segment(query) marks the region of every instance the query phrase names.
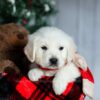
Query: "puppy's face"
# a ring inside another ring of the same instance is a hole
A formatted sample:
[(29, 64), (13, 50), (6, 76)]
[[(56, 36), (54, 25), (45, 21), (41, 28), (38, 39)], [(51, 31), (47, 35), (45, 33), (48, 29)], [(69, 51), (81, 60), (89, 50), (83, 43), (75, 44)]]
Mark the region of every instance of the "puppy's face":
[(52, 69), (59, 68), (65, 66), (65, 64), (72, 60), (73, 56), (74, 53), (76, 49), (73, 41), (72, 40), (67, 34), (60, 30), (55, 28), (50, 27), (47, 27), (43, 28), (38, 31), (32, 35), (31, 35), (29, 40), (30, 40), (26, 47), (25, 48), (25, 53), (31, 62), (35, 61), (38, 64), (43, 67), (48, 68), (54, 68)]
[(45, 37), (43, 38), (42, 38), (38, 40), (37, 40), (36, 44), (37, 48), (36, 46), (35, 61), (36, 63), (44, 67), (54, 68), (59, 67), (60, 67), (64, 66), (67, 61), (67, 50), (66, 46), (62, 41), (64, 40), (60, 41), (59, 42), (58, 38), (49, 38), (51, 37), (47, 38)]

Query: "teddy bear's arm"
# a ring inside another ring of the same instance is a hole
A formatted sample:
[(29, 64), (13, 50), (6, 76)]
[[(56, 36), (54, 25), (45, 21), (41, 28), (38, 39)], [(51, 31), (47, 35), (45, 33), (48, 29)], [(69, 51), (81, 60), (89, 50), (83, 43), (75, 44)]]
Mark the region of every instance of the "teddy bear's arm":
[(3, 60), (1, 61), (0, 62), (0, 73), (2, 73), (6, 71), (8, 74), (10, 70), (11, 69), (15, 70), (15, 71), (17, 74), (21, 72), (20, 71), (16, 65), (14, 64), (15, 63), (9, 60)]

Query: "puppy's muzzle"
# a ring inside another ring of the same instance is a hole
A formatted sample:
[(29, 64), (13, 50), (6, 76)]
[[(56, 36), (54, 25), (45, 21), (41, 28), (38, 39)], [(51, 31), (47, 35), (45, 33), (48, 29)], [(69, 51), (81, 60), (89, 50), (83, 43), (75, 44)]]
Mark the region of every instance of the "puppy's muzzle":
[(49, 59), (50, 65), (57, 66), (58, 62), (58, 59), (56, 58), (51, 58)]

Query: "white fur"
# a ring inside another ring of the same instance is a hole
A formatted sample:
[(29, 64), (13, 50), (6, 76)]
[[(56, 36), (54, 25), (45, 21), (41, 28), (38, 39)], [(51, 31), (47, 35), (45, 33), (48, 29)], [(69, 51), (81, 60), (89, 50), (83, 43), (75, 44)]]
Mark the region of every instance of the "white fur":
[(77, 68), (73, 63), (71, 63), (66, 66), (60, 69), (56, 74), (54, 79), (53, 80), (53, 88), (56, 94), (61, 95), (63, 93), (67, 86), (69, 82), (75, 81), (76, 78), (80, 76), (79, 70)]
[(29, 79), (32, 81), (37, 81), (44, 75), (43, 71), (37, 68), (30, 70), (28, 74)]
[(87, 70), (88, 65), (87, 64), (85, 60), (82, 56), (77, 53), (75, 53), (74, 57), (73, 62), (76, 66), (82, 68), (83, 70)]
[[(25, 53), (28, 58), (31, 62), (34, 62), (40, 65), (45, 68), (50, 68), (54, 69), (55, 67), (59, 69), (58, 70), (52, 71), (45, 71), (38, 68), (31, 69), (28, 74), (30, 80), (33, 81), (38, 81), (41, 77), (45, 75), (46, 76), (55, 76), (53, 80), (53, 88), (55, 93), (59, 95), (63, 93), (67, 86), (69, 82), (73, 81), (78, 77), (80, 76), (80, 73), (78, 69), (72, 61), (72, 60), (76, 61), (75, 60), (76, 47), (71, 37), (69, 36), (64, 32), (59, 29), (52, 27), (43, 27), (33, 34), (29, 36), (29, 41), (26, 47), (25, 48)], [(56, 57), (58, 60), (58, 65), (56, 66), (50, 66), (49, 61), (49, 59), (52, 57)], [(45, 46), (49, 49), (45, 50), (42, 50), (41, 48), (42, 46)], [(61, 51), (59, 50), (59, 46), (60, 47), (62, 46), (65, 48)], [(67, 65), (66, 63), (67, 61)]]
[(83, 92), (88, 96), (92, 99), (90, 100), (94, 100), (94, 84), (88, 80), (87, 79), (83, 79)]

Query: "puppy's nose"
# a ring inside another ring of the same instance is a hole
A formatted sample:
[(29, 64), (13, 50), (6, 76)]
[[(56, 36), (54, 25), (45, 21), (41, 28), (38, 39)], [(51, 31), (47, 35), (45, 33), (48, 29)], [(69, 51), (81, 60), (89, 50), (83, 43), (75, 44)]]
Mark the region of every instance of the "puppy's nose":
[(52, 58), (51, 57), (50, 62), (52, 65), (56, 65), (58, 61), (57, 58)]

